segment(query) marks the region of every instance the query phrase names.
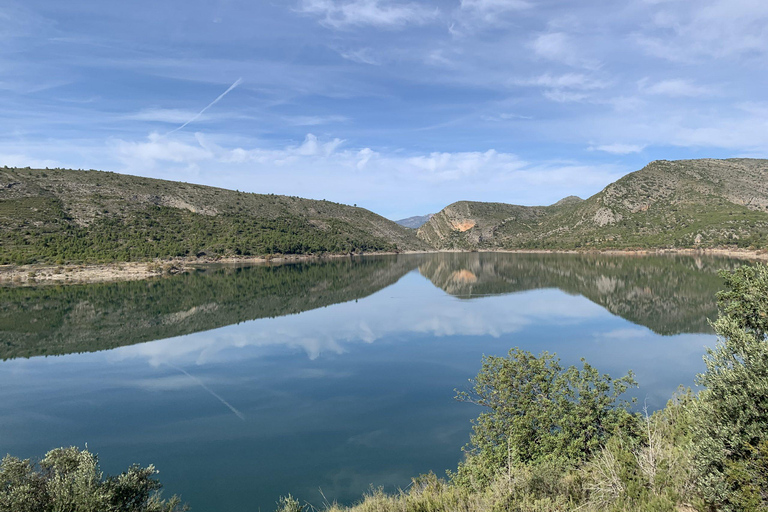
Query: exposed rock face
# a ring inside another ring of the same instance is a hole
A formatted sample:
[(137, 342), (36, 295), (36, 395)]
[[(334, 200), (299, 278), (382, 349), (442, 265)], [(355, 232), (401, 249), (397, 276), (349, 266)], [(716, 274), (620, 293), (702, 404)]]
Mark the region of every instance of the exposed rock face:
[(709, 247), (736, 244), (745, 247), (768, 247), (768, 160), (742, 159), (717, 160), (703, 159), (680, 161), (657, 161), (620, 179), (585, 201), (571, 196), (546, 207), (529, 207), (495, 203), (456, 202), (437, 214), (418, 231), (418, 236), (433, 246), (441, 249), (544, 248), (561, 249), (590, 248), (687, 247)]
[(442, 210), (417, 231), (417, 235), (432, 246), (441, 249), (468, 249), (478, 247), (496, 247), (498, 229), (505, 226), (525, 226), (536, 221), (543, 213), (543, 209), (539, 207), (529, 207), (499, 203), (488, 203), (461, 201), (448, 206)]
[(623, 218), (620, 214), (615, 214), (611, 209), (603, 207), (603, 208), (598, 209), (593, 218), (594, 223), (601, 227), (609, 224), (613, 224), (619, 221)]

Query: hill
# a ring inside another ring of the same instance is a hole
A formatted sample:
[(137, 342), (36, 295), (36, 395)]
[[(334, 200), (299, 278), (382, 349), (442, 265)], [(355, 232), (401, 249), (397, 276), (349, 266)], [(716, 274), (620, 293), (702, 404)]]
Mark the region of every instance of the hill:
[(763, 248), (768, 246), (768, 160), (745, 159), (703, 160), (657, 161), (620, 179), (586, 200), (570, 197), (549, 206), (530, 207), (499, 203), (457, 202), (445, 208), (418, 230), (418, 236), (434, 247), (444, 249), (486, 249), (669, 248), (707, 248), (725, 246)]
[(423, 225), (427, 222), (432, 218), (434, 214), (429, 214), (421, 216), (415, 216), (395, 221), (398, 224), (407, 228), (417, 229)]
[(365, 209), (325, 201), (286, 196), (253, 194), (205, 186), (96, 171), (53, 170), (0, 168), (0, 264), (128, 261), (175, 257), (327, 253), (412, 250), (427, 248), (413, 232)]

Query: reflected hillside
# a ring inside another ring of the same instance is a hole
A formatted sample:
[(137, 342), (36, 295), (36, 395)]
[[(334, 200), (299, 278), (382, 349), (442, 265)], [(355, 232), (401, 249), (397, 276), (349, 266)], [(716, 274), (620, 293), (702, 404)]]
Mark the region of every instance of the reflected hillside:
[(183, 275), (146, 281), (23, 288), (0, 288), (0, 359), (96, 351), (209, 330), (254, 319), (287, 315), (365, 297), (398, 281), (406, 273), (418, 267), (420, 273), (449, 294), (465, 299), (543, 288), (557, 288), (572, 295), (582, 295), (628, 321), (647, 327), (659, 334), (710, 332), (707, 319), (716, 317), (715, 293), (723, 286), (716, 270), (741, 264), (733, 260), (700, 257), (642, 257), (586, 255), (474, 253), (443, 253), (336, 259), (276, 266), (210, 268)]
[(740, 262), (722, 258), (678, 256), (620, 256), (549, 254), (443, 253), (424, 260), (418, 270), (436, 286), (459, 298), (474, 298), (482, 296), (504, 294), (541, 288), (557, 288), (565, 292), (584, 296), (615, 314), (636, 324), (645, 326), (659, 334), (669, 335), (683, 333), (711, 332), (707, 320), (717, 316), (715, 294), (722, 288), (722, 281), (717, 275), (718, 269), (736, 267)]
[(183, 275), (146, 281), (30, 288), (0, 288), (0, 357), (6, 359), (102, 350), (213, 329), (254, 319), (292, 314), (365, 297), (395, 282), (418, 264), (419, 258), (390, 256), (336, 259), (321, 262), (289, 264), (279, 266), (225, 267), (203, 270)]

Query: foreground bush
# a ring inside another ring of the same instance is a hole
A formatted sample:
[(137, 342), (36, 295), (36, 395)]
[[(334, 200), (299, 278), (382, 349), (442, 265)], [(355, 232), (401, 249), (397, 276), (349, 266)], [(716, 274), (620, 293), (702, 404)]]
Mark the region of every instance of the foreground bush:
[(538, 356), (516, 348), (510, 351), (507, 357), (486, 357), (471, 391), (459, 392), (456, 398), (488, 408), (475, 422), (470, 442), (465, 449), (468, 456), (453, 479), (456, 483), (474, 488), (481, 487), (491, 482), (499, 472), (516, 466), (546, 464), (551, 466), (567, 468), (581, 465), (597, 453), (610, 436), (622, 429), (633, 429), (637, 422), (628, 411), (629, 403), (620, 400), (620, 396), (636, 383), (631, 372), (627, 376), (614, 380), (602, 374), (584, 361), (582, 370), (573, 366), (563, 370), (556, 357), (545, 352)]
[(0, 512), (178, 512), (186, 509), (175, 496), (168, 500), (161, 499), (159, 491), (162, 485), (153, 477), (157, 472), (153, 466), (143, 468), (135, 464), (121, 475), (104, 477), (99, 468), (97, 457), (88, 451), (72, 447), (51, 450), (39, 464), (7, 455), (0, 463)]
[(728, 289), (718, 295), (721, 314), (712, 325), (719, 337), (717, 348), (708, 350), (705, 360), (707, 369), (699, 378), (699, 384), (705, 387), (696, 404), (694, 458), (699, 487), (702, 497), (712, 509), (729, 511), (746, 510), (768, 510), (768, 399), (768, 344), (766, 340), (768, 329), (768, 267), (762, 265), (753, 267), (743, 267), (732, 273), (723, 273)]

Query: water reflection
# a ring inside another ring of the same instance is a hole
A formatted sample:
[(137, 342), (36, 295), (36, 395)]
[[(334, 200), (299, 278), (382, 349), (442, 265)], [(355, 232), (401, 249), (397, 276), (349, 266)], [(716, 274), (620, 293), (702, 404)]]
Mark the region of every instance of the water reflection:
[(688, 332), (711, 332), (707, 320), (717, 315), (714, 296), (722, 285), (716, 271), (724, 268), (731, 269), (741, 263), (721, 258), (678, 256), (609, 256), (593, 254), (577, 255), (555, 254), (447, 253), (432, 256), (419, 264), (419, 271), (436, 286), (455, 296), (468, 299), (488, 295), (497, 295), (542, 288), (557, 288), (567, 293), (583, 296), (612, 312), (636, 324), (645, 326), (660, 334), (676, 334)]
[[(117, 472), (134, 462), (157, 465), (169, 493), (180, 493), (196, 510), (232, 512), (273, 509), (278, 495), (290, 493), (321, 506), (320, 487), (329, 500), (353, 501), (372, 484), (393, 488), (407, 485), (411, 476), (431, 470), (439, 473), (456, 466), (477, 408), (453, 401), (453, 392), (477, 372), (482, 354), (505, 354), (510, 347), (557, 352), (567, 366), (585, 357), (601, 371), (617, 376), (634, 369), (642, 387), (634, 394), (653, 409), (661, 406), (679, 384), (690, 385), (702, 365), (703, 346), (715, 342), (702, 316), (715, 316), (714, 294), (721, 285), (714, 270), (735, 264), (726, 260), (682, 258), (615, 258), (588, 256), (476, 254), (440, 254), (336, 260), (315, 264), (216, 270), (148, 282), (37, 289), (7, 289), (0, 291), (0, 333), (6, 361), (0, 363), (0, 450), (25, 457), (37, 456), (54, 446), (86, 443), (101, 455), (106, 471)], [(28, 356), (85, 352), (54, 357)]]
[[(707, 319), (717, 315), (713, 296), (721, 285), (716, 270), (737, 264), (725, 259), (681, 257), (611, 257), (596, 255), (548, 255), (481, 253), (447, 254), (338, 259), (317, 263), (213, 269), (176, 277), (139, 282), (24, 288), (0, 288), (0, 356), (4, 359), (102, 350), (220, 328), (259, 318), (283, 316), (363, 298), (394, 283), (414, 268), (444, 292), (466, 299), (544, 288), (557, 288), (570, 294), (584, 296), (612, 313), (664, 335), (691, 332), (709, 332)], [(302, 341), (311, 355), (333, 342), (314, 339)], [(479, 318), (485, 329), (495, 330), (494, 320)], [(455, 321), (444, 320), (444, 333), (454, 328)], [(439, 333), (442, 329), (436, 325), (432, 331)], [(366, 338), (365, 332), (354, 336)]]

